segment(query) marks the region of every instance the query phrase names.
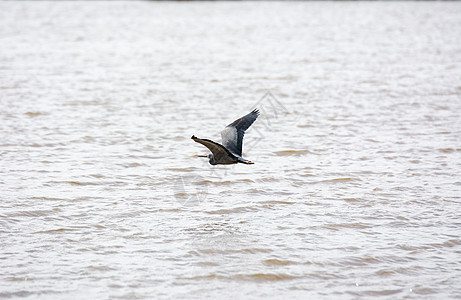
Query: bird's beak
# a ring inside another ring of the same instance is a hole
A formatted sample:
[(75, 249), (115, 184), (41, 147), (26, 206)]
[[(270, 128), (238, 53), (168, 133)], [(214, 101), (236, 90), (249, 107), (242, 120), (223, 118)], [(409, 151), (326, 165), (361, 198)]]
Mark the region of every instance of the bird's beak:
[(194, 155), (197, 157), (201, 157), (208, 158), (208, 156), (206, 155)]

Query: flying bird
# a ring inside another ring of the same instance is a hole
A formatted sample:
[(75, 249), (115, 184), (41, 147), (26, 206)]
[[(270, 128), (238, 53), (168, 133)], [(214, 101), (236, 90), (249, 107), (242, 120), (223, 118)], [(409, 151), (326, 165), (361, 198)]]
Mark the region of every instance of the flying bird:
[(211, 165), (224, 164), (234, 164), (239, 163), (250, 164), (254, 164), (254, 163), (241, 157), (242, 153), (243, 138), (246, 130), (251, 126), (260, 114), (258, 109), (254, 109), (253, 111), (243, 117), (238, 119), (226, 126), (224, 130), (221, 131), (222, 145), (211, 140), (198, 138), (194, 135), (191, 137), (194, 141), (203, 145), (209, 149), (212, 153), (207, 155), (199, 155), (199, 157), (205, 157), (209, 158), (209, 162)]

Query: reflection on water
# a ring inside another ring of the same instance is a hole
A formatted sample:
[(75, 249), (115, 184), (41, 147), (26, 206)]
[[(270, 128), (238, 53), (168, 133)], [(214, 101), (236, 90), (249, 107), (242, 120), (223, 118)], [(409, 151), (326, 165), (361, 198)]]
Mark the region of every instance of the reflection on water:
[[(460, 3), (275, 3), (85, 3), (81, 2), (47, 3), (0, 3), (0, 195), (0, 242), (0, 297), (87, 298), (211, 298), (364, 298), (376, 296), (387, 298), (459, 298), (460, 259), (459, 212), (461, 189), (461, 138)], [(262, 114), (245, 135), (244, 154), (254, 165), (210, 166), (207, 160), (195, 157), (206, 150), (189, 139), (194, 134), (218, 141), (220, 129), (257, 106)]]

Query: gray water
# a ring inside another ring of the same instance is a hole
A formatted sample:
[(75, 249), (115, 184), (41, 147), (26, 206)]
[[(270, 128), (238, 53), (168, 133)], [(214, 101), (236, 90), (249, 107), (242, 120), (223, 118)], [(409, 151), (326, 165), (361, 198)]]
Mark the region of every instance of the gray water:
[[(371, 3), (317, 2), (171, 3), (137, 2), (1, 2), (0, 13), (0, 297), (58, 299), (150, 298), (155, 299), (352, 299), (377, 297), (381, 299), (438, 299), (461, 298), (461, 117), (461, 2), (375, 2)], [(195, 155), (207, 154), (207, 149), (189, 139), (193, 134), (220, 142), (220, 129), (257, 106), (262, 114), (246, 134), (243, 155), (255, 165), (213, 166)]]

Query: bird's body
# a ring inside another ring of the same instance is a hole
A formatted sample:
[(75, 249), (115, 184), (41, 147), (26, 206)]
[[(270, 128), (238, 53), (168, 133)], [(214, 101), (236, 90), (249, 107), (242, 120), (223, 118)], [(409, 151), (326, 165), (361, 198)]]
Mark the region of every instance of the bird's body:
[(209, 157), (209, 163), (213, 165), (222, 164), (233, 164), (237, 163), (252, 164), (254, 163), (241, 157), (242, 153), (243, 139), (245, 132), (253, 123), (259, 115), (259, 111), (256, 109), (250, 113), (243, 117), (236, 120), (227, 126), (221, 133), (222, 141), (222, 145), (213, 141), (206, 139), (200, 139), (194, 136), (191, 137), (194, 141), (203, 145), (209, 149), (212, 153), (205, 157)]

